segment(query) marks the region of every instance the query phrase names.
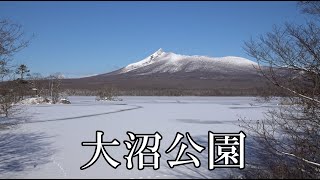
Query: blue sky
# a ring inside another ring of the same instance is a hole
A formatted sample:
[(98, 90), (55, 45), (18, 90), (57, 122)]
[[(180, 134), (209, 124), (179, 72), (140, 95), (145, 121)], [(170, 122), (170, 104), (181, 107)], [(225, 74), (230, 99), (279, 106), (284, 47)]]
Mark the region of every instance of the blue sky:
[(28, 65), (32, 72), (38, 72), (46, 75), (56, 72), (60, 72), (70, 77), (74, 77), (102, 73), (116, 69), (144, 58), (160, 48), (166, 51), (189, 55), (204, 55), (216, 57), (227, 56), (240, 56), (250, 59), (243, 49), (244, 41), (270, 31), (273, 24), (281, 24), (286, 21), (299, 23), (304, 21), (305, 15), (300, 14), (295, 2), (0, 2), (0, 18), (8, 18), (15, 22), (22, 24), (27, 35), (36, 34), (29, 47), (18, 53), (15, 57), (15, 63), (24, 63)]

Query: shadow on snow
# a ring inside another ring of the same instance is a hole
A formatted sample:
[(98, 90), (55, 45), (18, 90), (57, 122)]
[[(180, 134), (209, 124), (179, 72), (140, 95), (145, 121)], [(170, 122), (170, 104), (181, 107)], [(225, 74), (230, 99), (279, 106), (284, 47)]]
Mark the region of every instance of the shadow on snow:
[(49, 158), (54, 152), (54, 150), (50, 148), (50, 144), (47, 139), (51, 138), (42, 133), (14, 133), (9, 131), (1, 132), (0, 137), (0, 174), (13, 173), (33, 169), (39, 165), (48, 163), (50, 161)]

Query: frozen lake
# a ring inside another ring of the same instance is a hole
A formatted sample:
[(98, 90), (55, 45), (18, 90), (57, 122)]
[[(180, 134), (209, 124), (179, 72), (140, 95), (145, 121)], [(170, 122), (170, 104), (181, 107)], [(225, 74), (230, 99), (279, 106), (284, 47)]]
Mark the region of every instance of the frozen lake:
[[(25, 122), (16, 126), (12, 129), (0, 131), (1, 140), (0, 165), (0, 178), (7, 178), (132, 178), (136, 179), (143, 178), (178, 178), (175, 171), (181, 170), (185, 173), (200, 177), (197, 173), (185, 170), (181, 166), (170, 169), (166, 162), (170, 155), (176, 158), (177, 150), (165, 155), (165, 150), (169, 148), (177, 132), (184, 134), (188, 132), (197, 143), (205, 146), (209, 131), (220, 133), (238, 133), (241, 129), (247, 134), (246, 130), (240, 128), (238, 119), (243, 118), (254, 120), (262, 119), (268, 108), (276, 107), (276, 103), (261, 104), (255, 101), (255, 97), (121, 97), (124, 101), (112, 102), (97, 102), (94, 97), (68, 97), (73, 104), (57, 105), (30, 105), (24, 109), (24, 113), (19, 116)], [(147, 167), (143, 170), (137, 170), (137, 156), (133, 162), (134, 166), (132, 170), (126, 169), (126, 161), (123, 156), (129, 154), (123, 142), (128, 139), (127, 131), (139, 134), (153, 134), (158, 131), (162, 136), (159, 153), (161, 153), (160, 164), (160, 169), (156, 171)], [(94, 146), (81, 146), (82, 141), (95, 141), (96, 130), (104, 131), (104, 141), (111, 141), (115, 138), (120, 142), (120, 146), (105, 147), (110, 156), (122, 164), (114, 170), (101, 155), (95, 164), (87, 169), (80, 171), (80, 167), (90, 160), (95, 150)], [(202, 166), (197, 171), (207, 171), (207, 163), (203, 161)], [(190, 145), (186, 152), (191, 151), (192, 147)], [(208, 173), (213, 174), (218, 171), (214, 170)], [(193, 153), (201, 157), (199, 153)], [(191, 164), (191, 168), (196, 169)]]

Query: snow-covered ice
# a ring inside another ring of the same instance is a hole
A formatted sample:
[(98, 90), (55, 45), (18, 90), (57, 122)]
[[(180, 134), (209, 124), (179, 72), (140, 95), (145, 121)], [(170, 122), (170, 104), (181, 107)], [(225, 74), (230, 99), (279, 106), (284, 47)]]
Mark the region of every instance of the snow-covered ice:
[[(262, 119), (267, 109), (276, 106), (276, 103), (260, 104), (254, 101), (255, 97), (120, 97), (124, 101), (110, 102), (95, 101), (95, 97), (68, 97), (72, 104), (50, 104), (46, 105), (40, 104), (30, 105), (26, 108), (24, 113), (20, 115), (21, 123), (13, 128), (0, 131), (0, 178), (136, 178), (176, 178), (175, 169), (170, 169), (166, 162), (168, 155), (175, 157), (176, 150), (167, 155), (164, 151), (168, 148), (174, 139), (176, 132), (189, 132), (195, 141), (207, 140), (208, 131), (220, 133), (224, 132), (236, 133), (242, 130), (247, 134), (249, 133), (239, 127), (238, 118), (244, 118), (254, 120)], [(123, 156), (129, 153), (122, 141), (129, 140), (127, 130), (139, 134), (154, 134), (157, 130), (162, 136), (160, 151), (161, 155), (160, 162), (160, 169), (156, 171), (147, 167), (143, 170), (138, 170), (136, 156), (134, 162), (134, 168), (130, 170), (126, 169), (126, 162)], [(90, 160), (94, 152), (94, 147), (81, 146), (82, 141), (95, 141), (95, 132), (98, 130), (104, 131), (104, 141), (119, 140), (121, 146), (106, 147), (107, 153), (122, 164), (115, 170), (100, 156), (98, 161), (92, 166), (84, 170), (79, 168)], [(198, 171), (205, 171), (207, 164), (202, 163), (203, 168)], [(220, 171), (214, 170), (208, 173), (213, 174)], [(174, 167), (178, 170), (184, 167)], [(184, 170), (185, 175), (190, 172)]]

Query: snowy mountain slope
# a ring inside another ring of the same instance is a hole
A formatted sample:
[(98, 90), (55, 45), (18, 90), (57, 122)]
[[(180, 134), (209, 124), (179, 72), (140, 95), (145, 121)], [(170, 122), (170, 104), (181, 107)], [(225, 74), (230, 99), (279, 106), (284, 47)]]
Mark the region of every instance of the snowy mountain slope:
[(177, 54), (170, 52), (164, 52), (161, 48), (151, 55), (144, 59), (135, 63), (130, 64), (116, 72), (118, 74), (129, 73), (133, 73), (141, 75), (147, 75), (155, 73), (165, 73), (198, 72), (218, 72), (216, 71), (224, 72), (249, 71), (253, 69), (253, 66), (257, 66), (257, 63), (244, 58), (231, 56), (217, 58), (204, 56), (190, 56)]
[(135, 69), (148, 65), (152, 64), (153, 63), (157, 61), (155, 60), (159, 58), (159, 55), (161, 59), (161, 56), (165, 53), (162, 50), (162, 48), (160, 48), (160, 49), (151, 55), (144, 59), (138, 62), (130, 64), (127, 66), (126, 66), (124, 71), (123, 72), (123, 73), (128, 72)]
[[(192, 56), (176, 54), (171, 52), (165, 52), (161, 49), (158, 50), (146, 58), (109, 73), (101, 74), (94, 76), (75, 79), (65, 80), (63, 86), (67, 89), (90, 89), (95, 90), (105, 86), (111, 85), (123, 90), (133, 91), (137, 90), (138, 94), (144, 92), (151, 92), (150, 90), (168, 89), (203, 90), (204, 94), (208, 95), (207, 92), (214, 90), (226, 92), (226, 89), (234, 95), (243, 95), (243, 92), (251, 92), (252, 96), (258, 87), (264, 87), (264, 81), (261, 76), (254, 67), (258, 64), (245, 58), (231, 56), (214, 58), (215, 57), (199, 56)], [(151, 95), (147, 93), (146, 95)]]

